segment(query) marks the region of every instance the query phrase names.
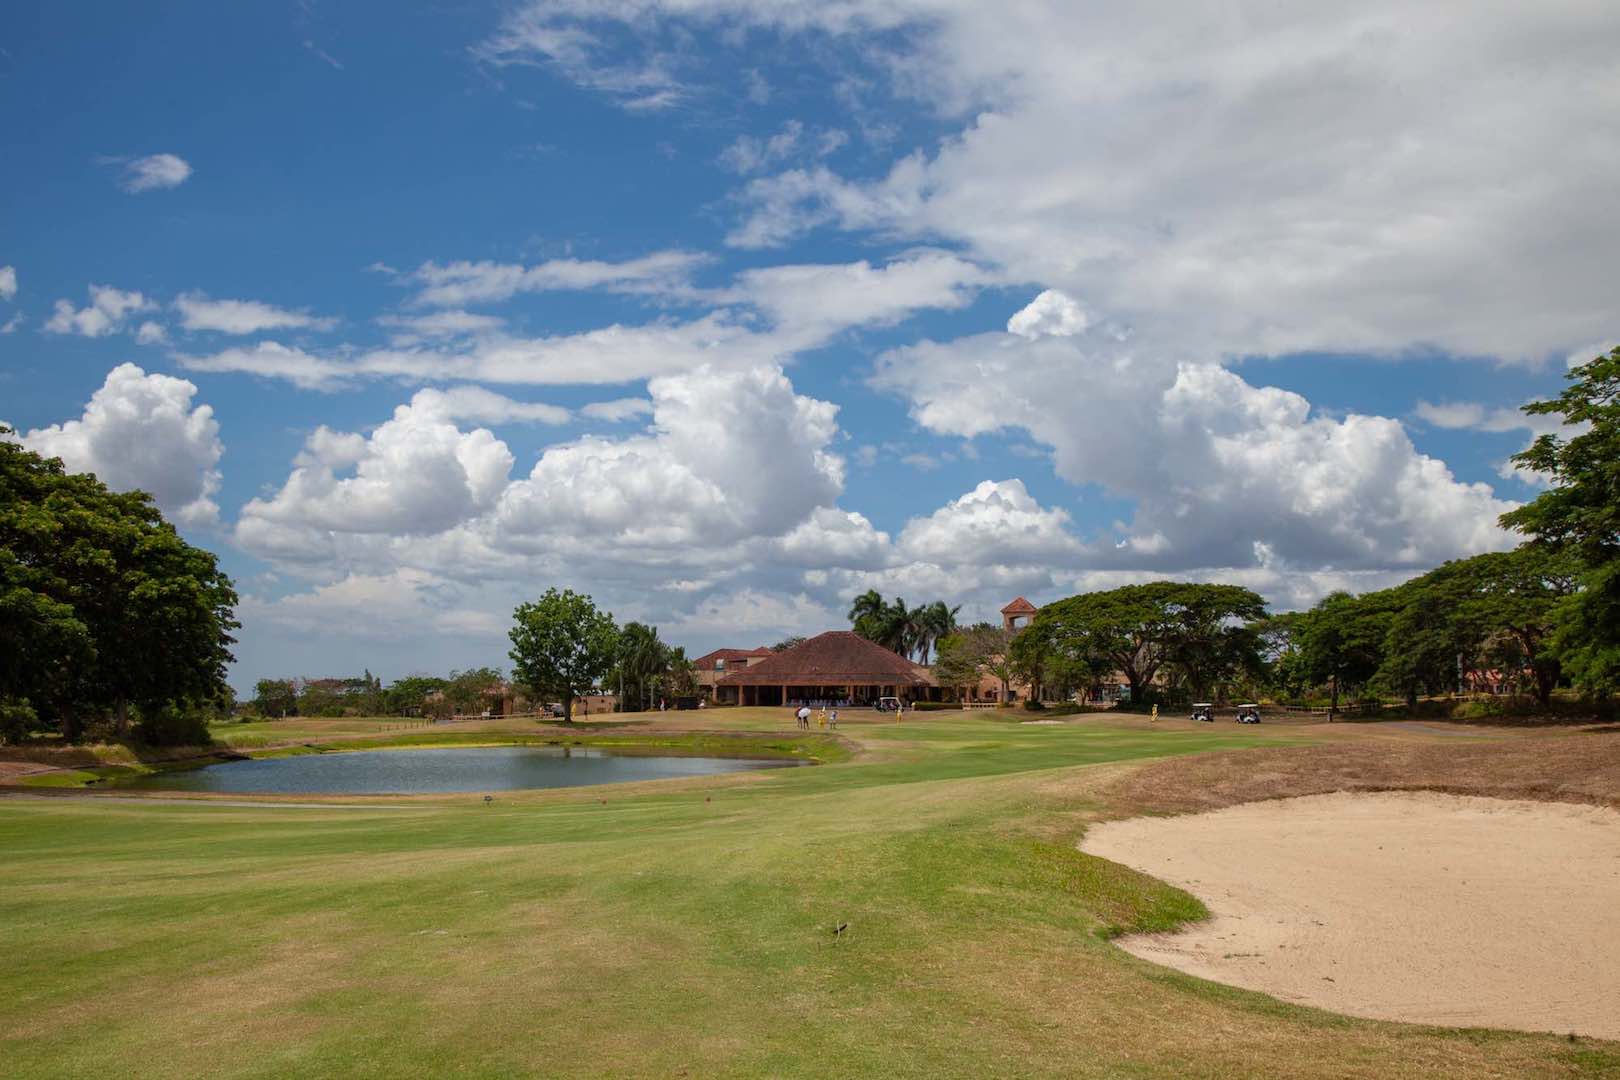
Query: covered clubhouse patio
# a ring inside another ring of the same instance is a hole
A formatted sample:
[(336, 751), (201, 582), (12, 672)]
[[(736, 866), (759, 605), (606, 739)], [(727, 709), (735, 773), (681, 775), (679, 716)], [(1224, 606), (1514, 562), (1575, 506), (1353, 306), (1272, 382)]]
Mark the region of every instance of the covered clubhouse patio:
[(850, 631), (829, 631), (725, 676), (715, 682), (716, 702), (746, 705), (784, 705), (794, 702), (824, 701), (869, 704), (884, 696), (912, 700), (929, 697), (936, 684), (926, 669)]

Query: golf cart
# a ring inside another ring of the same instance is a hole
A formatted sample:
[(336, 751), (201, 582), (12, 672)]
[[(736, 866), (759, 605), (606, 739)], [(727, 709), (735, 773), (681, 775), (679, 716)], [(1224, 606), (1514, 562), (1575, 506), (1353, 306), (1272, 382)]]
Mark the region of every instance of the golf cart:
[(1214, 713), (1215, 706), (1211, 703), (1194, 703), (1192, 707), (1193, 711), (1190, 718), (1196, 721), (1209, 722), (1213, 723), (1215, 718)]
[(878, 712), (894, 712), (899, 710), (901, 706), (900, 698), (887, 696), (878, 698), (875, 708)]
[(1239, 705), (1236, 722), (1242, 724), (1259, 724), (1261, 721), (1259, 704), (1255, 703)]

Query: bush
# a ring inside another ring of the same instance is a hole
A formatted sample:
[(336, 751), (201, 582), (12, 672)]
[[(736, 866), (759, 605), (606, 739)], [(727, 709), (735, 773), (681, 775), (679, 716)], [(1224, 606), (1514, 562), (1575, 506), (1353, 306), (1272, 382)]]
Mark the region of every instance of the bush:
[(38, 725), (38, 716), (26, 699), (3, 697), (0, 701), (0, 742), (21, 743)]
[(908, 705), (908, 711), (947, 711), (952, 710), (961, 711), (962, 707), (959, 702), (945, 702), (921, 701)]
[(1028, 699), (1023, 704), (1023, 708), (1027, 711), (1041, 711), (1046, 709), (1046, 705), (1040, 699)]
[(213, 742), (209, 732), (210, 710), (186, 704), (168, 704), (143, 711), (134, 726), (133, 734), (136, 741), (152, 746), (205, 746)]

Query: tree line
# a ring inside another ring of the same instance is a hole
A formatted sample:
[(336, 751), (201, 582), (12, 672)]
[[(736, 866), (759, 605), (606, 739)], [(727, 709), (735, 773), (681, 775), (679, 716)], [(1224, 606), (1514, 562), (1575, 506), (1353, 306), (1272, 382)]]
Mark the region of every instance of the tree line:
[[(656, 626), (632, 621), (619, 628), (608, 613), (599, 612), (588, 596), (553, 589), (538, 601), (518, 608), (513, 634), (523, 647), (511, 680), (537, 707), (554, 702), (566, 705), (586, 692), (599, 689), (615, 693), (622, 709), (650, 709), (665, 701), (696, 693), (695, 671), (683, 648), (663, 642)], [(489, 707), (491, 692), (504, 689), (509, 681), (502, 669), (488, 666), (451, 671), (447, 677), (413, 673), (386, 686), (368, 670), (359, 677), (262, 679), (256, 685), (251, 707), (260, 715), (273, 718), (297, 715), (315, 717), (418, 715), (438, 718), (479, 713)], [(545, 673), (547, 663), (566, 675), (561, 678)]]
[(445, 678), (416, 672), (386, 685), (368, 670), (358, 677), (330, 678), (269, 678), (258, 680), (250, 706), (261, 717), (417, 716), (439, 717), (478, 712), (486, 707), (489, 692), (504, 685), (506, 675), (498, 668), (482, 667), (451, 671)]
[(45, 458), (10, 441), (11, 428), (0, 428), (0, 739), (15, 741), (47, 733), (75, 742), (87, 736), (126, 738), (157, 744), (207, 743), (207, 722), (233, 700), (225, 678), (234, 642), (236, 591), (212, 554), (184, 542), (145, 492), (114, 493), (92, 475), (67, 473), (60, 458)]

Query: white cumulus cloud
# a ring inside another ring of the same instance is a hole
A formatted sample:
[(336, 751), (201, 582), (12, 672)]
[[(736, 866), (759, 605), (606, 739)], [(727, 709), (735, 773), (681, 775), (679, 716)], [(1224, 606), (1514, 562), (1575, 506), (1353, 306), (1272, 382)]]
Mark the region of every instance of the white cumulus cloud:
[(1009, 332), (1030, 339), (1043, 336), (1070, 336), (1083, 332), (1089, 324), (1088, 316), (1078, 302), (1060, 291), (1048, 289), (1042, 292), (1028, 305), (1013, 315), (1006, 324)]
[(1495, 497), (1487, 485), (1459, 482), (1441, 461), (1417, 452), (1398, 420), (1353, 414), (1341, 419), (1312, 415), (1307, 400), (1288, 391), (1255, 386), (1219, 366), (1139, 354), (1102, 336), (1023, 338), (1010, 334), (988, 334), (894, 350), (883, 358), (874, 383), (907, 399), (914, 419), (935, 433), (964, 436), (1019, 430), (1052, 449), (1057, 474), (1073, 484), (1095, 484), (1136, 502), (1136, 514), (1114, 544), (1099, 546), (1094, 557), (1100, 568), (1127, 563), (1168, 571), (1191, 567), (1252, 565), (1257, 541), (1268, 545), (1276, 563), (1303, 568), (1420, 569), (1456, 556), (1506, 546), (1510, 541), (1494, 520), (1513, 505)]
[(219, 510), (213, 499), (222, 481), (218, 465), (224, 450), (211, 406), (192, 403), (198, 388), (188, 381), (146, 371), (127, 362), (109, 372), (102, 386), (93, 394), (81, 418), (27, 432), (21, 439), (25, 446), (47, 456), (60, 457), (71, 471), (93, 472), (111, 489), (148, 491), (166, 514), (187, 525), (205, 525), (216, 519)]
[(91, 302), (83, 308), (76, 309), (70, 301), (63, 299), (56, 300), (52, 317), (46, 322), (44, 329), (49, 333), (72, 334), (93, 338), (105, 336), (123, 329), (130, 315), (155, 309), (157, 305), (138, 291), (123, 291), (109, 286), (91, 285), (88, 290)]

